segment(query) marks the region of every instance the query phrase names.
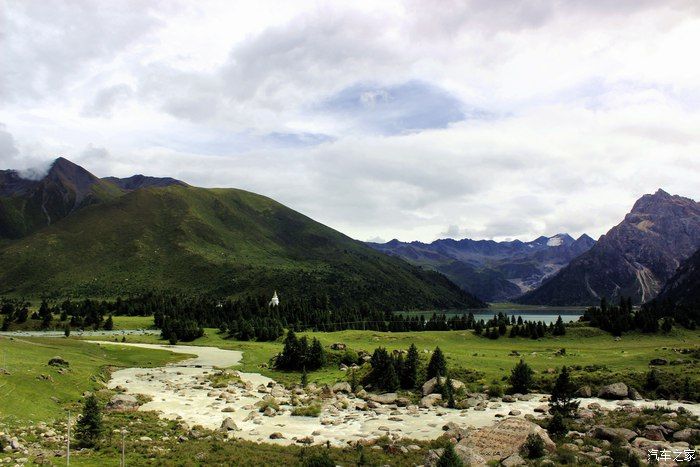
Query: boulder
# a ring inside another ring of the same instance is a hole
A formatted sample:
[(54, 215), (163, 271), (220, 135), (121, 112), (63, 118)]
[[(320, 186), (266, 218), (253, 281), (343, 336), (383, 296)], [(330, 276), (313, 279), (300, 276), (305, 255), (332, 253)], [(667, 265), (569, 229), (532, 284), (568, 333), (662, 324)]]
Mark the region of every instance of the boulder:
[(222, 421), (221, 425), (221, 429), (225, 431), (238, 431), (239, 429), (232, 418), (228, 417)]
[(48, 365), (52, 366), (63, 367), (67, 367), (69, 366), (69, 362), (59, 356), (55, 356), (49, 360)]
[(603, 426), (598, 426), (593, 428), (592, 433), (591, 432), (593, 438), (605, 440), (612, 442), (617, 441), (630, 441), (636, 437), (638, 434), (631, 430), (623, 428), (611, 428)]
[(700, 437), (700, 429), (688, 428), (678, 431), (673, 434), (673, 441), (680, 441), (689, 442), (695, 438)]
[(335, 393), (340, 393), (338, 392), (347, 393), (352, 393), (352, 389), (350, 384), (347, 382), (337, 382), (339, 383), (335, 383), (332, 387), (332, 391)]
[(631, 387), (630, 387), (628, 391), (628, 397), (633, 400), (643, 400), (643, 398), (639, 392), (635, 389)]
[[(487, 465), (486, 460), (474, 450), (462, 444), (457, 444), (454, 448), (457, 455), (465, 466), (478, 467), (483, 467)], [(440, 448), (441, 449), (429, 450), (424, 459), (424, 467), (434, 467), (438, 465), (438, 462), (444, 451), (444, 449)]]
[(459, 426), (456, 422), (449, 422), (442, 426), (442, 430), (445, 432), (444, 436), (449, 439), (454, 439), (458, 441), (467, 437), (471, 432), (473, 428), (463, 427)]
[(524, 459), (517, 453), (506, 458), (501, 461), (501, 466), (506, 467), (517, 467), (527, 465)]
[[(422, 393), (424, 396), (436, 392), (437, 380), (437, 376), (425, 382), (422, 388)], [(464, 387), (464, 383), (458, 380), (451, 379), (453, 389), (458, 390)], [(440, 384), (443, 385), (447, 383), (447, 377), (440, 377)]]
[(114, 395), (106, 405), (105, 408), (109, 410), (120, 411), (126, 411), (135, 410), (138, 408), (139, 404), (138, 400), (134, 396), (126, 394), (118, 394)]
[(643, 431), (642, 436), (647, 439), (654, 441), (665, 441), (664, 432), (664, 428), (654, 425), (647, 425)]
[(650, 361), (649, 365), (660, 366), (666, 365), (668, 364), (668, 360), (661, 358), (655, 358)]
[(346, 344), (342, 343), (334, 343), (329, 347), (333, 350), (346, 350), (347, 347)]
[(396, 399), (396, 405), (399, 407), (406, 407), (410, 405), (411, 403), (410, 399), (409, 399), (405, 397), (400, 397)]
[(274, 440), (275, 439), (285, 439), (284, 435), (280, 432), (274, 432), (269, 435), (269, 438)]
[(518, 453), (530, 434), (536, 434), (541, 438), (547, 450), (553, 452), (557, 447), (545, 430), (538, 425), (522, 418), (511, 417), (501, 420), (491, 426), (481, 428), (471, 432), (469, 436), (459, 442), (459, 444), (471, 448), (487, 461), (498, 461)]
[(598, 397), (605, 399), (623, 399), (627, 397), (629, 392), (627, 385), (621, 382), (617, 382), (603, 387), (599, 390)]
[(588, 398), (592, 397), (592, 392), (591, 387), (586, 385), (581, 387), (576, 391), (576, 395), (579, 397)]
[(369, 400), (379, 404), (395, 404), (399, 396), (395, 393), (387, 393), (385, 394), (373, 394), (369, 396)]
[(440, 394), (431, 394), (424, 396), (420, 401), (419, 406), (422, 408), (428, 408), (433, 406), (437, 403), (442, 400), (442, 395)]

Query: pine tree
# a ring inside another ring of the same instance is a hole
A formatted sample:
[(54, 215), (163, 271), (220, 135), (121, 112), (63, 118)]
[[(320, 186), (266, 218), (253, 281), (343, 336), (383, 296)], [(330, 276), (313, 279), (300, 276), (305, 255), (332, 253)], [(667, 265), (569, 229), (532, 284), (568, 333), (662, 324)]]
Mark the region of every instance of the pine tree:
[(435, 467), (462, 467), (464, 464), (455, 451), (452, 443), (447, 443), (443, 453), (438, 460)]
[(554, 412), (554, 413), (548, 424), (547, 429), (548, 432), (552, 437), (559, 438), (567, 434), (568, 430), (564, 418), (560, 412)]
[(386, 369), (387, 369), (383, 383), (384, 384), (379, 385), (384, 389), (390, 391), (394, 391), (400, 387), (400, 382), (396, 371), (393, 362), (390, 362)]
[(438, 375), (438, 374), (443, 375), (447, 374), (447, 366), (445, 357), (440, 348), (436, 347), (432, 355), (428, 365), (427, 372), (427, 379), (430, 379)]
[(104, 324), (103, 327), (104, 330), (109, 330), (109, 331), (113, 330), (114, 326), (113, 322), (113, 318), (111, 314), (110, 314)]
[(550, 413), (554, 414), (559, 413), (562, 418), (571, 418), (578, 407), (580, 403), (574, 400), (575, 388), (570, 379), (569, 371), (566, 366), (563, 366), (559, 374), (552, 390), (549, 403), (550, 407)]
[(413, 389), (417, 386), (419, 359), (418, 348), (412, 343), (408, 350), (407, 356), (404, 363), (404, 368), (401, 377), (401, 387), (404, 389)]
[(102, 424), (101, 411), (97, 399), (94, 395), (89, 395), (85, 401), (83, 407), (82, 415), (78, 421), (76, 427), (76, 436), (80, 445), (84, 447), (94, 447), (99, 440), (103, 429)]
[(565, 335), (566, 331), (566, 330), (565, 326), (561, 317), (561, 315), (559, 315), (554, 325), (553, 331), (553, 335), (559, 336), (564, 335)]
[(64, 335), (66, 338), (70, 337), (71, 329), (69, 324), (66, 324), (64, 328)]
[(529, 387), (531, 386), (533, 377), (533, 370), (521, 359), (519, 363), (512, 369), (509, 380), (513, 392), (525, 394), (529, 391)]
[(320, 369), (325, 363), (325, 353), (323, 347), (318, 339), (314, 338), (308, 354), (307, 363), (312, 370)]

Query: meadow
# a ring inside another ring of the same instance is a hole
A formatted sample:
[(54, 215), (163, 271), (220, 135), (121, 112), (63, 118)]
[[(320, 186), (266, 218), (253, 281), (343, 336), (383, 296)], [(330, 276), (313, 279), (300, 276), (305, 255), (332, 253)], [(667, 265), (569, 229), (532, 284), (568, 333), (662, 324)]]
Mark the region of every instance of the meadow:
[[(66, 409), (79, 400), (85, 391), (93, 391), (101, 388), (103, 383), (109, 379), (109, 369), (123, 367), (156, 367), (185, 358), (166, 351), (152, 350), (116, 346), (112, 347), (101, 347), (72, 338), (34, 338), (0, 337), (0, 367), (7, 372), (0, 370), (0, 419), (8, 424), (43, 421), (66, 417)], [(59, 356), (70, 364), (65, 369), (47, 364), (55, 356)]]
[[(354, 352), (365, 351), (370, 353), (379, 346), (392, 350), (407, 349), (413, 342), (425, 358), (437, 345), (444, 352), (454, 377), (476, 385), (501, 381), (509, 374), (512, 367), (522, 358), (539, 374), (544, 375), (563, 365), (574, 367), (574, 378), (594, 386), (618, 377), (638, 385), (650, 368), (650, 360), (657, 358), (668, 360), (669, 365), (658, 367), (661, 373), (674, 378), (688, 377), (696, 384), (700, 384), (700, 366), (696, 360), (680, 353), (681, 349), (700, 350), (700, 332), (677, 327), (667, 334), (628, 333), (617, 339), (607, 332), (587, 326), (575, 325), (567, 327), (566, 336), (549, 336), (538, 339), (502, 337), (494, 341), (477, 335), (472, 331), (435, 331), (399, 333), (367, 331), (309, 332), (297, 334), (318, 338), (326, 348), (335, 343), (343, 343)], [(216, 347), (243, 351), (242, 371), (259, 373), (285, 383), (299, 383), (299, 373), (278, 371), (268, 367), (270, 359), (282, 350), (282, 342), (257, 342), (228, 339), (216, 329), (208, 328), (203, 336), (190, 344)], [(336, 366), (330, 365), (309, 374), (309, 381), (326, 384), (345, 379), (348, 375)], [(158, 336), (128, 336), (130, 342), (162, 342)], [(115, 316), (115, 325), (123, 318)]]

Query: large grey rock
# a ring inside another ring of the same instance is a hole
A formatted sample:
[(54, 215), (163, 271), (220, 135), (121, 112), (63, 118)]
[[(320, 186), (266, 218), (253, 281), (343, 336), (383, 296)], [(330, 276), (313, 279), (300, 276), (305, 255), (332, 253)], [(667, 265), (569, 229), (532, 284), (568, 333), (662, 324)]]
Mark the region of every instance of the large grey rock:
[(688, 428), (678, 431), (673, 434), (673, 440), (678, 441), (690, 442), (692, 439), (700, 436), (700, 429)]
[(419, 406), (422, 408), (428, 408), (433, 406), (437, 403), (442, 400), (442, 396), (439, 394), (431, 394), (424, 396), (420, 401)]
[(399, 396), (395, 393), (387, 393), (385, 394), (373, 394), (369, 396), (369, 400), (379, 404), (395, 404)]
[(628, 395), (629, 389), (626, 384), (619, 382), (602, 387), (599, 391), (598, 397), (605, 399), (625, 399)]
[(239, 429), (232, 418), (228, 417), (223, 420), (221, 425), (221, 429), (227, 431), (238, 431)]
[(59, 356), (55, 356), (49, 360), (48, 365), (62, 367), (67, 367), (69, 366), (69, 362), (63, 358)]
[[(422, 392), (423, 396), (434, 393), (436, 391), (437, 381), (437, 376), (425, 382), (422, 388)], [(453, 389), (458, 390), (464, 387), (464, 383), (458, 380), (451, 379)], [(444, 385), (447, 381), (447, 377), (440, 377), (440, 384)]]
[(501, 461), (501, 465), (504, 467), (517, 467), (527, 465), (524, 459), (517, 453), (506, 458)]
[(630, 387), (628, 391), (628, 397), (633, 400), (643, 400), (643, 398), (639, 392), (635, 389), (631, 387)]
[(591, 387), (586, 385), (581, 387), (577, 390), (576, 395), (579, 397), (588, 398), (592, 397), (592, 392)]
[[(457, 444), (454, 448), (456, 453), (465, 466), (478, 467), (484, 467), (487, 465), (486, 460), (473, 449), (461, 444)], [(441, 449), (429, 450), (424, 459), (424, 467), (433, 467), (437, 466), (439, 460), (445, 449), (439, 448)]]
[(623, 428), (613, 428), (602, 426), (598, 426), (593, 428), (592, 433), (593, 437), (599, 439), (610, 441), (629, 441), (633, 439), (637, 436), (637, 433), (631, 430)]
[(106, 409), (110, 410), (121, 411), (137, 410), (139, 404), (138, 400), (134, 396), (126, 394), (115, 394), (106, 405)]
[(481, 428), (472, 432), (469, 436), (458, 443), (471, 448), (487, 461), (498, 461), (518, 453), (530, 434), (535, 434), (541, 438), (547, 450), (553, 452), (557, 447), (545, 430), (538, 425), (522, 418), (513, 417), (502, 420), (491, 426)]
[(335, 393), (341, 392), (344, 393), (352, 393), (352, 389), (350, 384), (346, 382), (338, 382), (332, 386), (332, 391)]

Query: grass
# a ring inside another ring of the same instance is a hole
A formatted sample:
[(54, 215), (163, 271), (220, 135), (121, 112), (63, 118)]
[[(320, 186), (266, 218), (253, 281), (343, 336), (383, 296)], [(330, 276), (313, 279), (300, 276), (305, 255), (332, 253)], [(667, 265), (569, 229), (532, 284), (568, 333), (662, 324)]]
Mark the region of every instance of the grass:
[[(580, 373), (598, 376), (611, 379), (617, 375), (644, 374), (649, 370), (649, 361), (654, 358), (663, 358), (671, 361), (683, 359), (687, 363), (661, 367), (659, 371), (690, 378), (698, 384), (700, 380), (700, 365), (674, 350), (678, 348), (700, 348), (700, 332), (676, 328), (668, 335), (632, 333), (624, 335), (618, 342), (608, 333), (595, 328), (585, 327), (569, 327), (565, 336), (537, 339), (500, 337), (497, 341), (474, 335), (473, 331), (437, 331), (402, 333), (355, 331), (300, 333), (318, 338), (327, 349), (333, 342), (342, 342), (355, 351), (364, 350), (370, 352), (381, 345), (389, 350), (408, 348), (412, 343), (416, 345), (424, 359), (437, 345), (442, 349), (456, 378), (465, 375), (477, 382), (488, 384), (494, 380), (501, 381), (509, 372), (521, 357), (539, 374), (563, 365), (581, 367)], [(205, 335), (191, 344), (210, 346), (243, 351), (243, 359), (239, 370), (247, 372), (258, 372), (284, 383), (299, 383), (301, 375), (295, 372), (282, 372), (267, 367), (270, 358), (282, 350), (282, 342), (243, 342), (227, 339), (215, 329), (206, 329)], [(320, 370), (309, 373), (309, 381), (322, 384), (345, 379), (347, 375), (336, 367), (325, 367)], [(129, 336), (129, 342), (160, 342), (158, 336)], [(565, 355), (555, 355), (562, 348), (566, 349)]]
[(452, 308), (478, 306), (479, 302), (441, 275), (412, 266), (400, 259), (388, 256), (263, 196), (236, 189), (209, 189), (171, 186), (166, 188), (137, 190), (76, 211), (59, 222), (21, 238), (0, 244), (0, 294), (14, 296), (47, 296), (55, 300), (67, 297), (113, 297), (162, 290), (186, 294), (210, 293), (216, 296), (269, 295), (276, 289), (282, 297), (307, 296), (321, 291), (348, 306), (364, 302), (372, 306), (389, 303), (405, 309)]
[[(64, 416), (66, 404), (77, 402), (84, 391), (93, 391), (101, 387), (101, 383), (108, 379), (108, 367), (160, 366), (185, 357), (165, 351), (114, 346), (101, 347), (75, 339), (55, 338), (14, 338), (0, 337), (0, 367), (5, 366), (10, 375), (0, 373), (0, 418), (6, 423), (45, 421)], [(55, 356), (60, 356), (69, 362), (69, 368), (63, 374), (59, 373), (59, 368), (48, 365), (48, 360)]]

